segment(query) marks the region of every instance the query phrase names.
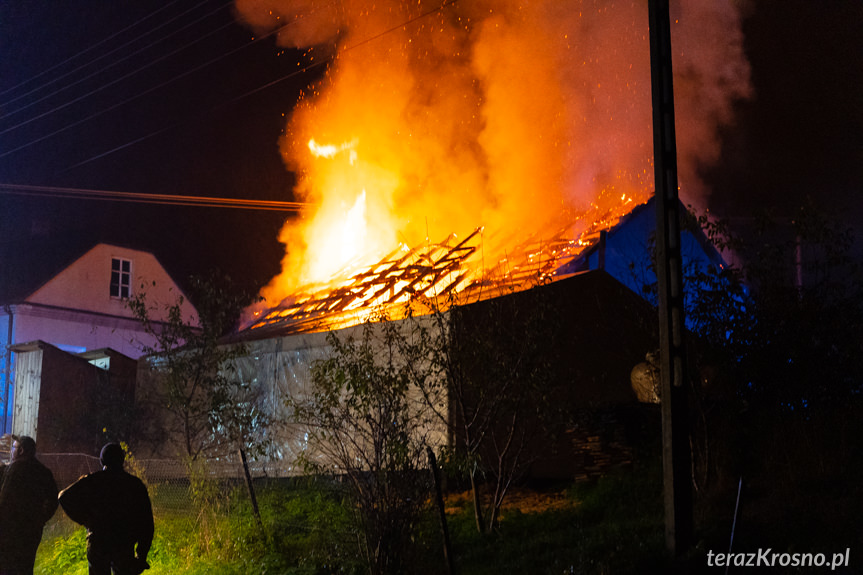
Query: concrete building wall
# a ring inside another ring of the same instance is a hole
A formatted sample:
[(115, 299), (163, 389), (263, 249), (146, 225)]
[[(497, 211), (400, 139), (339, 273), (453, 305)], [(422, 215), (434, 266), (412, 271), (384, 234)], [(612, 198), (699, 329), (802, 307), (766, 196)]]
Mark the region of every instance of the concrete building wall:
[[(158, 321), (167, 320), (164, 307), (174, 303), (184, 294), (151, 253), (105, 244), (98, 244), (61, 272), (26, 298), (27, 302), (93, 312), (122, 317), (133, 317), (122, 298), (111, 296), (109, 289), (111, 284), (111, 263), (113, 258), (120, 258), (131, 262), (131, 284), (132, 294), (141, 289), (146, 291), (148, 303), (153, 304), (153, 319)], [(185, 319), (196, 317), (195, 310), (187, 300), (183, 304)]]
[[(303, 402), (313, 397), (312, 368), (315, 362), (330, 357), (332, 352), (326, 331), (262, 339), (245, 342), (247, 353), (236, 361), (236, 376), (249, 387), (249, 394), (258, 409), (268, 414), (271, 419), (268, 435), (272, 442), (269, 458), (281, 475), (299, 475), (304, 471), (297, 461), (300, 454), (325, 465), (329, 462), (325, 455), (310, 450), (307, 424), (296, 422), (286, 403), (288, 399)], [(170, 433), (178, 427), (171, 420), (173, 416), (162, 408), (153, 413), (146, 423), (151, 428), (142, 430), (145, 437), (159, 436), (160, 440), (149, 445), (138, 446), (136, 453), (141, 457), (156, 458), (175, 457), (184, 453), (183, 437), (178, 432)], [(158, 375), (150, 370), (151, 363), (143, 358), (138, 364), (136, 399), (138, 405), (158, 405)], [(433, 420), (414, 432), (429, 439), (433, 446), (446, 444), (447, 432), (444, 422)], [(363, 339), (364, 324), (338, 330), (337, 336), (342, 342), (352, 337), (356, 342)], [(419, 390), (414, 390), (416, 404), (421, 400)], [(411, 327), (408, 323), (400, 323), (407, 329)], [(379, 323), (373, 329), (380, 329)]]
[(15, 345), (16, 359), (13, 434), (33, 436), (43, 453), (96, 453), (106, 440), (127, 440), (134, 387), (135, 361), (112, 350), (99, 350), (82, 354), (67, 353), (41, 340)]
[[(94, 349), (111, 348), (133, 359), (140, 357), (145, 346), (151, 346), (156, 342), (146, 334), (127, 306), (124, 298), (111, 295), (112, 259), (122, 259), (130, 264), (128, 279), (129, 295), (133, 295), (144, 289), (151, 321), (166, 321), (166, 308), (183, 298), (182, 317), (193, 325), (197, 323), (197, 312), (155, 257), (147, 252), (106, 244), (98, 244), (22, 300), (8, 302), (0, 308), (0, 422), (3, 433), (11, 431), (15, 392), (17, 353), (6, 352), (9, 345), (42, 340), (64, 351), (78, 353)], [(1, 417), (4, 403), (6, 407), (6, 418)]]
[(141, 326), (136, 319), (96, 313), (85, 313), (74, 310), (40, 305), (23, 304), (15, 306), (15, 342), (24, 342), (42, 340), (66, 351), (78, 353), (91, 349), (112, 348), (127, 356), (134, 358), (141, 356), (144, 345), (154, 345), (154, 340), (141, 331)]

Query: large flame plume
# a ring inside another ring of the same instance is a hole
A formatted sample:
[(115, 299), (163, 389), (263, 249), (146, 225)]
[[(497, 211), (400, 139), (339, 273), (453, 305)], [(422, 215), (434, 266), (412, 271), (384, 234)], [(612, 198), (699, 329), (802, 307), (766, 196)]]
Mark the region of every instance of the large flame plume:
[[(306, 49), (307, 58), (330, 59), (324, 79), (307, 90), (290, 117), (281, 147), (288, 168), (297, 174), (296, 199), (318, 204), (317, 210), (285, 224), (279, 239), (287, 246), (282, 272), (262, 292), (269, 304), (277, 303), (304, 284), (327, 281), (351, 264), (375, 261), (400, 243), (413, 245), (454, 232), (462, 235), (484, 225), (487, 238), (501, 237), (499, 247), (487, 239), (483, 257), (494, 258), (514, 233), (541, 233), (557, 225), (576, 222), (578, 214), (599, 213), (647, 199), (652, 192), (652, 130), (647, 1), (590, 0), (236, 0), (238, 12), (258, 33), (278, 29), (279, 44)], [(718, 129), (731, 123), (733, 102), (749, 96), (749, 68), (743, 54), (739, 16), (733, 2), (722, 0), (683, 0), (672, 5), (679, 172), (682, 193), (693, 203), (705, 193), (697, 177), (699, 167), (716, 159)]]

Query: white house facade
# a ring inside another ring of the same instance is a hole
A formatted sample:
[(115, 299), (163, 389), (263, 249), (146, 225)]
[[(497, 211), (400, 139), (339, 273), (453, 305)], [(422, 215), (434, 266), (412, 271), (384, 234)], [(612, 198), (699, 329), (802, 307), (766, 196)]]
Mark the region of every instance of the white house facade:
[[(12, 399), (12, 389), (15, 379), (15, 353), (9, 346), (40, 340), (70, 353), (82, 353), (89, 350), (110, 348), (133, 359), (140, 357), (145, 347), (154, 344), (127, 306), (128, 298), (143, 289), (154, 321), (166, 320), (166, 307), (175, 304), (182, 297), (183, 318), (197, 324), (197, 312), (174, 281), (152, 253), (100, 242), (28, 293), (13, 300), (0, 302), (0, 349), (2, 353), (3, 377), (0, 400)], [(0, 421), (4, 432), (9, 430), (11, 423)], [(7, 406), (7, 421), (12, 401), (3, 401)], [(3, 270), (2, 273), (15, 273), (15, 270)]]

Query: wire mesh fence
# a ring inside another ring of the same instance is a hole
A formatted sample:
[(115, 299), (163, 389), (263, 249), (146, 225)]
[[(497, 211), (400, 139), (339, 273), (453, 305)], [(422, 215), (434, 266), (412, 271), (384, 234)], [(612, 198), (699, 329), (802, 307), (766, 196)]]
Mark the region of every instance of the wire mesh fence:
[[(180, 459), (131, 459), (125, 463), (125, 470), (141, 478), (147, 485), (153, 507), (154, 516), (181, 518), (185, 516), (192, 525), (197, 519), (194, 499), (203, 481), (207, 482), (208, 497), (216, 499), (223, 513), (227, 513), (249, 499), (243, 466), (241, 462), (210, 460), (190, 464)], [(52, 471), (59, 490), (66, 488), (81, 477), (102, 468), (98, 457), (76, 453), (48, 454), (40, 453), (37, 458)], [(257, 493), (263, 494), (280, 482), (271, 480), (283, 479), (290, 476), (278, 462), (266, 461), (248, 461), (248, 469)], [(66, 534), (78, 527), (59, 509), (45, 529), (45, 536)]]

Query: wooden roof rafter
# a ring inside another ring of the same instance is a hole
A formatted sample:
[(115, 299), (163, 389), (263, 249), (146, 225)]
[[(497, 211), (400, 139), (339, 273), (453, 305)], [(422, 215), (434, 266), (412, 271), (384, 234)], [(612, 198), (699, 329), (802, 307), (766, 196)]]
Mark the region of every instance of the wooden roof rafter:
[(476, 230), (454, 246), (450, 245), (453, 235), (443, 242), (396, 250), (380, 261), (364, 268), (334, 286), (308, 290), (285, 300), (252, 323), (248, 329), (281, 326), (295, 328), (300, 331), (308, 328), (308, 322), (328, 316), (349, 313), (364, 307), (377, 307), (395, 304), (416, 296), (432, 298), (449, 293), (470, 275), (470, 267), (466, 262), (477, 250), (477, 242), (481, 229)]
[[(457, 292), (464, 292), (461, 302), (483, 299), (530, 288), (550, 281), (563, 268), (599, 241), (602, 231), (615, 228), (627, 214), (593, 204), (587, 212), (576, 214), (568, 213), (542, 227), (543, 231), (516, 242), (518, 230), (507, 235), (484, 236), (480, 227), (456, 244), (454, 233), (441, 243), (429, 243), (411, 248), (403, 245), (372, 265), (366, 265), (352, 273), (348, 272), (325, 285), (312, 286), (286, 299), (246, 327), (244, 331), (267, 328), (258, 333), (273, 331), (283, 334), (341, 328), (363, 321), (381, 309), (408, 302), (425, 302), (433, 306)], [(506, 254), (491, 265), (475, 255), (484, 243), (486, 253)]]

